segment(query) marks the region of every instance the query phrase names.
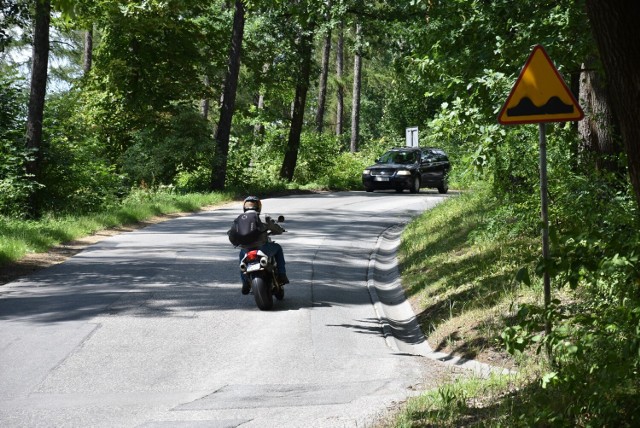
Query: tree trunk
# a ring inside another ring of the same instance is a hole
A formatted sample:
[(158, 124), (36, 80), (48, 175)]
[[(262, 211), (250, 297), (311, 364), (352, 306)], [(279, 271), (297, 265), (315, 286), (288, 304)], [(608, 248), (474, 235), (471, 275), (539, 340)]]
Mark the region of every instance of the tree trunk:
[[(208, 97), (206, 97), (201, 100), (200, 104), (200, 108), (203, 119), (207, 120), (208, 118), (210, 107), (210, 101)], [(210, 84), (210, 80), (208, 76), (204, 76), (204, 84), (206, 88), (209, 88)]]
[[(258, 95), (255, 104), (258, 112), (261, 112), (264, 108), (264, 93), (261, 91)], [(254, 127), (254, 134), (258, 136), (263, 137), (265, 133), (265, 127), (264, 125), (261, 121), (260, 123), (256, 123)]]
[(318, 133), (322, 133), (323, 129), (326, 99), (327, 83), (329, 60), (331, 41), (331, 31), (328, 31), (324, 41), (321, 70), (319, 82), (318, 99), (318, 106), (316, 116), (316, 129)]
[[(323, 129), (326, 102), (327, 82), (331, 45), (331, 30), (328, 29), (325, 36), (322, 54), (321, 72), (319, 81), (318, 100), (318, 106), (316, 116), (316, 129), (318, 133), (322, 133)], [(332, 4), (332, 0), (327, 0), (327, 12), (326, 21), (328, 22), (330, 18), (330, 13)]]
[(583, 64), (579, 98), (585, 111), (585, 119), (578, 122), (578, 129), (582, 142), (582, 149), (595, 155), (596, 168), (600, 170), (604, 169), (614, 172), (618, 170), (617, 163), (610, 157), (621, 153), (623, 149), (616, 138), (613, 115), (610, 109), (609, 102), (604, 83), (594, 67), (595, 59), (591, 59)]
[(344, 40), (343, 23), (340, 21), (336, 49), (336, 66), (337, 88), (336, 122), (336, 135), (340, 136), (343, 132), (344, 106), (344, 86), (343, 82), (344, 60)]
[[(259, 113), (263, 112), (264, 106), (264, 92), (262, 88), (257, 96), (256, 106)], [(263, 137), (265, 133), (265, 129), (264, 125), (261, 120), (259, 124), (258, 122), (254, 127), (254, 134)], [(263, 65), (262, 72), (261, 80), (262, 82), (268, 71), (270, 66), (268, 62)]]
[(359, 129), (360, 111), (361, 79), (362, 60), (361, 51), (361, 24), (357, 23), (356, 26), (356, 49), (354, 61), (354, 78), (353, 85), (352, 106), (351, 129), (350, 152), (358, 152)]
[(215, 136), (216, 144), (216, 150), (212, 166), (211, 183), (210, 190), (222, 190), (225, 186), (228, 158), (230, 132), (233, 118), (238, 80), (240, 68), (242, 44), (244, 30), (245, 14), (244, 5), (242, 0), (236, 0), (232, 34), (227, 73), (226, 73), (223, 97), (220, 109), (220, 117)]
[[(44, 109), (48, 69), (49, 47), (49, 30), (51, 6), (49, 1), (36, 1), (32, 57), (31, 83), (26, 130), (26, 147), (33, 152), (33, 158), (26, 163), (26, 171), (34, 182), (38, 182), (40, 178), (40, 167), (42, 156), (41, 151)], [(32, 193), (30, 199), (30, 214), (36, 218), (39, 214), (39, 209), (36, 195)]]
[(92, 66), (93, 44), (93, 26), (85, 31), (84, 38), (84, 43), (83, 66), (83, 71), (85, 76), (89, 74)]
[(309, 31), (301, 37), (301, 70), (297, 82), (290, 129), (286, 151), (282, 166), (280, 172), (280, 177), (288, 181), (292, 180), (294, 175), (297, 159), (304, 119), (304, 112), (309, 85), (312, 59), (312, 31)]
[(618, 121), (628, 161), (630, 180), (634, 190), (636, 201), (640, 207), (640, 128), (636, 122), (640, 114), (640, 72), (640, 42), (637, 27), (640, 16), (640, 3), (634, 0), (622, 0), (614, 2), (608, 2), (597, 0), (586, 0), (586, 9), (605, 71), (613, 109)]

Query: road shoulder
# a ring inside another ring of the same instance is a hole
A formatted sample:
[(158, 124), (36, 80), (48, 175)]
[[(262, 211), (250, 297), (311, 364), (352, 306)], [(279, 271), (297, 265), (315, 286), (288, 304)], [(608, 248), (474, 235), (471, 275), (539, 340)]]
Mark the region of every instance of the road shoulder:
[(491, 365), (475, 360), (466, 359), (456, 355), (439, 352), (435, 352), (430, 346), (420, 327), (412, 307), (405, 295), (402, 285), (397, 260), (397, 251), (405, 224), (399, 224), (388, 228), (379, 235), (375, 248), (371, 255), (368, 270), (367, 286), (382, 328), (387, 345), (394, 351), (414, 355), (418, 355), (438, 361), (450, 366), (465, 369), (478, 376), (485, 377), (493, 373), (510, 374), (508, 369)]

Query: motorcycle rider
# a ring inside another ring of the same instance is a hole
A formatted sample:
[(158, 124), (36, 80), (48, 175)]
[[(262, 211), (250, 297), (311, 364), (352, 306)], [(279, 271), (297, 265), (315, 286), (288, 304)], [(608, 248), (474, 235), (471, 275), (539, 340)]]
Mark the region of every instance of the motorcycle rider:
[[(254, 242), (250, 244), (242, 246), (239, 255), (240, 262), (246, 254), (246, 248), (255, 248), (259, 249), (268, 255), (274, 257), (277, 263), (278, 275), (278, 282), (283, 285), (290, 283), (286, 274), (286, 269), (285, 260), (282, 248), (278, 243), (270, 241), (268, 231), (272, 231), (273, 234), (280, 234), (285, 231), (280, 225), (266, 215), (265, 222), (261, 222), (259, 238)], [(261, 200), (255, 196), (248, 196), (243, 203), (243, 213), (253, 209), (259, 216), (261, 214), (262, 206)], [(241, 274), (243, 284), (242, 289), (242, 294), (248, 294), (250, 286), (245, 275)]]

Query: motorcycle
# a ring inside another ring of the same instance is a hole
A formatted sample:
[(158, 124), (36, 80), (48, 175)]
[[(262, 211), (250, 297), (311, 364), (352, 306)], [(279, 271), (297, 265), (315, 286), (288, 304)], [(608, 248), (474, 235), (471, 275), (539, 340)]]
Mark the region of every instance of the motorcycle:
[[(256, 248), (248, 248), (245, 255), (242, 259), (239, 266), (242, 273), (248, 281), (250, 289), (254, 296), (256, 304), (260, 310), (270, 310), (273, 306), (273, 295), (278, 300), (284, 299), (284, 285), (278, 281), (278, 276), (277, 263), (275, 257), (267, 254), (261, 250)], [(285, 221), (284, 216), (278, 216), (277, 224)], [(267, 218), (267, 221), (275, 222), (271, 219)], [(270, 230), (269, 235), (274, 234)], [(272, 242), (270, 236), (268, 242)]]

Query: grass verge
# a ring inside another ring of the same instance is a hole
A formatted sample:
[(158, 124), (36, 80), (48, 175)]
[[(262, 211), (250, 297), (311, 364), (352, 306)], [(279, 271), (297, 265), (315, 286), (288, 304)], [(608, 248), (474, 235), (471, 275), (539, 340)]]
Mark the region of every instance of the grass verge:
[(505, 326), (510, 325), (519, 304), (527, 302), (539, 302), (543, 299), (542, 286), (523, 287), (515, 279), (515, 273), (524, 264), (533, 265), (540, 247), (539, 239), (520, 236), (499, 236), (480, 233), (491, 219), (497, 203), (480, 191), (462, 194), (425, 213), (406, 227), (399, 251), (399, 260), (403, 286), (432, 349), (518, 371), (517, 375), (493, 376), (488, 379), (462, 378), (409, 400), (395, 417), (385, 423), (385, 427), (474, 426), (499, 426), (513, 415), (510, 406), (518, 405), (512, 393), (531, 387), (531, 380), (539, 375), (541, 362), (529, 355), (514, 358), (500, 345), (500, 336)]
[(500, 347), (498, 341), (502, 328), (514, 314), (515, 307), (518, 303), (542, 300), (542, 289), (537, 287), (524, 288), (514, 280), (514, 275), (524, 262), (533, 263), (540, 244), (534, 238), (508, 236), (497, 240), (495, 236), (486, 237), (479, 233), (479, 226), (489, 218), (495, 204), (478, 192), (473, 192), (451, 199), (424, 214), (406, 228), (399, 252), (400, 267), (405, 289), (432, 348), (438, 351), (458, 354), (463, 357), (512, 368), (515, 363)]
[(27, 254), (44, 252), (61, 243), (66, 242), (95, 233), (101, 230), (142, 222), (156, 216), (184, 212), (191, 212), (196, 211), (205, 206), (215, 205), (233, 200), (233, 194), (224, 192), (216, 193), (179, 195), (167, 192), (147, 191), (134, 191), (122, 204), (100, 212), (76, 216), (68, 214), (63, 216), (49, 215), (36, 221), (17, 220), (4, 217), (0, 217), (0, 266), (15, 262)]

